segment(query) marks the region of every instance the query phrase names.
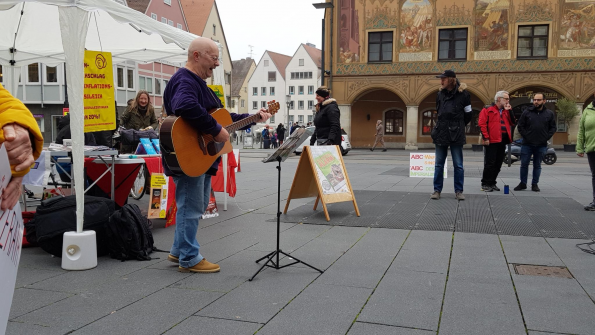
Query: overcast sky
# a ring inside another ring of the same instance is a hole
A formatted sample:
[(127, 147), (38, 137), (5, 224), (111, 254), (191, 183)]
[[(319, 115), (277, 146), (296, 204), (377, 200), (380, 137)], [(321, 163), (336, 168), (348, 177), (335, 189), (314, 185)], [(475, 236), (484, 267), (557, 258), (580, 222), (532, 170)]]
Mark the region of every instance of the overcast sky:
[(316, 10), (311, 3), (324, 2), (324, 0), (216, 0), (224, 31), (232, 59), (237, 60), (251, 56), (249, 45), (253, 46), (253, 58), (258, 63), (265, 50), (271, 51), (291, 56), (295, 53), (300, 44), (308, 42), (315, 44), (317, 48), (321, 48), (321, 23), (324, 13), (324, 9)]

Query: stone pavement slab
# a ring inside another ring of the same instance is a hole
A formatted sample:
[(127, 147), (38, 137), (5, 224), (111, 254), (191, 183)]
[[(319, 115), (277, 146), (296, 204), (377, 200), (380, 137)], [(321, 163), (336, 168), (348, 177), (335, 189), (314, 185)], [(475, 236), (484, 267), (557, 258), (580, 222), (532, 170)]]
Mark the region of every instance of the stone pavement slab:
[(261, 326), (261, 324), (213, 318), (193, 316), (176, 325), (163, 335), (185, 335), (189, 334), (204, 335), (210, 335), (214, 334), (221, 335), (253, 335)]
[(331, 266), (316, 280), (316, 284), (336, 285), (358, 287), (375, 288), (387, 270), (400, 249), (402, 244), (409, 232), (400, 230), (380, 229), (371, 229), (359, 241)]
[(521, 275), (513, 275), (513, 278), (525, 320), (528, 329), (550, 332), (577, 334), (593, 334), (593, 324), (584, 320), (591, 320), (595, 312), (595, 305), (575, 279)]
[[(500, 238), (508, 263), (515, 264), (526, 264), (552, 266), (564, 266), (564, 263), (544, 238), (538, 237), (530, 237), (508, 236), (502, 235)], [(574, 244), (578, 241), (573, 240)]]
[(31, 312), (70, 297), (74, 294), (66, 293), (23, 288), (17, 288), (14, 293), (9, 319), (13, 319)]
[(72, 333), (77, 335), (86, 334), (144, 334), (148, 335), (153, 334), (157, 335), (163, 333), (169, 329), (171, 324), (176, 324), (186, 319), (196, 312), (222, 295), (222, 293), (170, 288), (165, 288), (147, 297), (114, 312), (103, 318)]
[(446, 275), (449, 263), (451, 246), (453, 239), (453, 232), (423, 231), (419, 231), (415, 230), (411, 232), (389, 271), (406, 270), (421, 272), (440, 273)]
[(258, 333), (266, 335), (289, 334), (309, 334), (342, 335), (346, 333), (371, 293), (373, 289), (339, 286), (311, 284), (272, 320), (265, 325)]
[(436, 331), (438, 326), (446, 276), (445, 274), (437, 273), (418, 272), (402, 269), (396, 269), (386, 274), (370, 298), (357, 320), (372, 323), (377, 323), (404, 327), (417, 328)]
[(349, 331), (347, 335), (429, 335), (436, 334), (436, 332), (416, 329), (410, 328), (406, 328), (383, 325), (370, 323), (359, 322), (355, 322), (352, 327)]
[(266, 323), (271, 319), (290, 301), (319, 275), (317, 271), (307, 268), (293, 267), (290, 267), (278, 270), (272, 269), (267, 269), (259, 274), (252, 282), (247, 282), (222, 297), (196, 314), (202, 316), (221, 318), (232, 320), (240, 320), (261, 323)]

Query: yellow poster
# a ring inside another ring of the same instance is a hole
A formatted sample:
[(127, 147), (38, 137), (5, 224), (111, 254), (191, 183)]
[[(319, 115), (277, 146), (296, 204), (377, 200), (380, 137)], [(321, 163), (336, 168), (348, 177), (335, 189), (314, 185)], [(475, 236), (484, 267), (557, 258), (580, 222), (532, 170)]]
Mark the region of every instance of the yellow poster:
[(148, 218), (165, 218), (166, 216), (167, 199), (168, 177), (161, 173), (153, 173), (151, 176), (151, 182), (150, 197), (148, 213)]
[(90, 132), (108, 130), (114, 130), (116, 126), (116, 120), (112, 60), (111, 53), (85, 50), (84, 67), (84, 90), (85, 132)]
[(223, 106), (223, 108), (226, 108), (225, 98), (223, 86), (221, 85), (208, 85), (209, 89), (210, 87), (216, 95), (220, 100)]

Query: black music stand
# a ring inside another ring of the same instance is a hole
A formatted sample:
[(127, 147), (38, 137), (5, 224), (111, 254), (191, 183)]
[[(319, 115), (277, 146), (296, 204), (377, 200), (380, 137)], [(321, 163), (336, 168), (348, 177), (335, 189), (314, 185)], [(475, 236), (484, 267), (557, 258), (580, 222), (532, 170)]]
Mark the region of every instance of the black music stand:
[[(313, 133), (312, 129), (299, 128), (289, 137), (287, 141), (270, 156), (262, 161), (266, 163), (275, 161), (278, 162), (277, 171), (278, 169), (278, 196), (277, 219), (277, 241), (276, 250), (255, 261), (257, 263), (265, 259), (268, 259), (253, 276), (248, 280), (251, 281), (266, 267), (270, 267), (278, 270), (282, 268), (301, 263), (321, 273), (324, 272), (306, 263), (287, 253), (283, 252), (280, 248), (280, 215), (281, 217), (280, 204), (281, 164), (289, 155), (292, 152)], [(279, 262), (279, 255), (282, 254), (294, 260), (294, 262), (281, 266)]]

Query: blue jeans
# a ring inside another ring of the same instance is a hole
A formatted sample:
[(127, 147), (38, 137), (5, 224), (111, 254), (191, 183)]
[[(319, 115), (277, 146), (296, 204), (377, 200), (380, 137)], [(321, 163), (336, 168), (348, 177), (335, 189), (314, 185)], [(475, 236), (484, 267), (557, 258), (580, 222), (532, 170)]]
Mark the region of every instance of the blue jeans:
[(535, 146), (521, 145), (521, 162), (520, 175), (521, 183), (527, 184), (528, 174), (528, 169), (531, 158), (533, 155), (533, 167), (532, 180), (531, 184), (534, 185), (538, 184), (541, 172), (541, 163), (543, 158), (547, 151), (547, 146)]
[(199, 177), (176, 176), (172, 177), (176, 186), (175, 194), (177, 207), (174, 242), (170, 252), (170, 254), (179, 258), (179, 265), (182, 267), (192, 267), (200, 262), (203, 258), (199, 251), (200, 246), (196, 238), (199, 222), (199, 220), (204, 213), (209, 203), (211, 186), (211, 175), (203, 175)]
[[(454, 167), (454, 183), (455, 193), (459, 192), (463, 192), (464, 178), (463, 155), (462, 148), (463, 150), (463, 145), (450, 145), (451, 154)], [(435, 145), (435, 151), (436, 155), (435, 160), (434, 183), (434, 191), (442, 192), (444, 176), (444, 166), (448, 152), (448, 145)]]

